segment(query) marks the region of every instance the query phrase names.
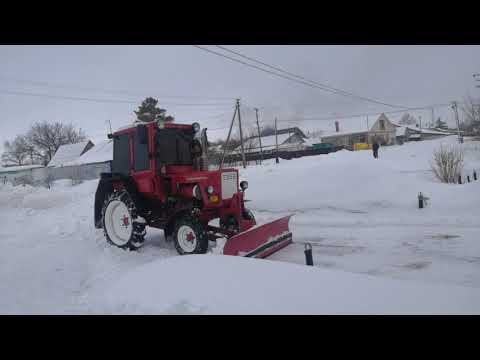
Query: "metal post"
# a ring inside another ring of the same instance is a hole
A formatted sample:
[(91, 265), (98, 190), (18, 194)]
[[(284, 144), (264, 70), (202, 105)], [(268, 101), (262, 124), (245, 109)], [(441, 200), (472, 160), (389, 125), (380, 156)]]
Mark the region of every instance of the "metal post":
[(260, 129), (259, 125), (258, 114), (258, 110), (259, 109), (255, 108), (256, 114), (256, 118), (258, 133), (259, 142), (261, 158), (260, 164), (261, 163), (263, 162), (263, 153), (261, 139)]
[(243, 168), (246, 168), (246, 163), (244, 147), (243, 138), (242, 127), (241, 122), (240, 101), (238, 98), (237, 101), (238, 117), (239, 123), (239, 127), (241, 146), (242, 156)]
[(418, 201), (419, 209), (422, 209), (424, 206), (424, 201), (423, 194), (420, 192), (418, 196)]
[(304, 250), (306, 261), (306, 265), (309, 266), (313, 266), (313, 259), (312, 248), (311, 244), (307, 243), (306, 245), (305, 243), (305, 250)]
[(460, 134), (459, 124), (459, 120), (457, 108), (457, 104), (455, 100), (452, 105), (452, 108), (454, 111), (457, 124), (458, 141), (461, 143), (462, 142)]
[(278, 141), (277, 124), (277, 118), (275, 118), (275, 131), (276, 147), (276, 161), (277, 165), (279, 163), (278, 146)]
[(461, 174), (460, 176), (459, 174), (458, 179), (458, 184), (462, 184)]
[(476, 182), (477, 178), (477, 174), (475, 170), (474, 170), (473, 174), (473, 178)]
[(470, 177), (471, 176), (467, 175), (467, 182), (471, 183), (470, 182)]
[(229, 142), (233, 126), (235, 118), (237, 111), (237, 107), (236, 105), (234, 112), (229, 130), (229, 131), (225, 145), (224, 151), (222, 157), (221, 164), (220, 162), (219, 170), (222, 169), (224, 162), (225, 157)]

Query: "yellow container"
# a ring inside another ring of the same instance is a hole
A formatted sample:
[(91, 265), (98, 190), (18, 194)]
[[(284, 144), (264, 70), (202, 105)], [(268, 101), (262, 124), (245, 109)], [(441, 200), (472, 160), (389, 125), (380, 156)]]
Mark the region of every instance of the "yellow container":
[(363, 150), (368, 150), (372, 149), (372, 148), (371, 144), (365, 143), (355, 143), (353, 147), (354, 149), (354, 151)]

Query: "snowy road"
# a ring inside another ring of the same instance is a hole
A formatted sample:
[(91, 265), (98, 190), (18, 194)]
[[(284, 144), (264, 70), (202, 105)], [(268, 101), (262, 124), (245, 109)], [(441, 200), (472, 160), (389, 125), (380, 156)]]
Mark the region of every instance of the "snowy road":
[[(372, 164), (370, 154), (345, 152), (324, 156), (299, 159), (242, 170), (242, 176), (250, 181), (247, 197), (260, 224), (290, 213), (296, 213), (290, 223), (295, 243), (271, 256), (270, 260), (304, 264), (303, 246), (306, 241), (313, 244), (315, 266), (325, 269), (368, 275), (384, 279), (406, 279), (445, 286), (460, 286), (473, 289), (480, 289), (480, 217), (477, 212), (480, 201), (480, 181), (460, 186), (435, 183), (427, 169), (432, 148), (437, 144), (433, 141), (383, 149), (380, 161)], [(136, 270), (150, 263), (176, 256), (173, 244), (165, 242), (162, 231), (149, 229), (145, 247), (139, 252), (126, 252), (106, 244), (102, 232), (94, 229), (92, 222), (92, 205), (97, 181), (91, 181), (72, 187), (65, 181), (52, 189), (0, 186), (0, 314), (26, 314), (99, 313), (92, 300)], [(427, 208), (420, 210), (416, 207), (416, 193), (425, 191), (433, 199)], [(470, 156), (467, 166), (479, 166), (480, 159)], [(412, 153), (420, 155), (412, 162)]]

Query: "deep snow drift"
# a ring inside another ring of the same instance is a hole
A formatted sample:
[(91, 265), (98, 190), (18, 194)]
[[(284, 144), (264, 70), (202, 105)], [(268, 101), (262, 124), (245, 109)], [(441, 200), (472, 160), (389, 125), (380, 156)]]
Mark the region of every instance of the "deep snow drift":
[[(241, 177), (249, 180), (250, 186), (247, 192), (251, 207), (259, 222), (270, 220), (289, 213), (296, 213), (290, 223), (295, 243), (275, 254), (267, 261), (233, 258), (215, 255), (178, 257), (172, 244), (165, 242), (162, 231), (149, 229), (145, 247), (138, 253), (120, 250), (106, 244), (102, 232), (93, 228), (93, 201), (97, 180), (72, 187), (69, 181), (57, 182), (52, 189), (0, 185), (0, 313), (260, 313), (480, 313), (480, 254), (478, 205), (480, 201), (480, 181), (462, 185), (439, 184), (428, 169), (432, 151), (442, 143), (455, 143), (455, 137), (381, 148), (379, 160), (374, 160), (369, 151), (337, 153), (297, 159), (241, 169)], [(466, 172), (480, 169), (480, 144), (465, 142)], [(284, 262), (304, 263), (303, 242), (312, 242), (316, 268), (293, 265)], [(421, 211), (417, 207), (417, 195), (420, 190), (431, 198), (430, 205)], [(262, 288), (263, 280), (271, 284)]]
[(131, 272), (107, 290), (102, 296), (91, 303), (92, 311), (101, 313), (172, 314), (186, 313), (195, 314), (397, 314), (467, 314), (479, 312), (480, 290), (466, 287), (433, 285), (368, 276), (257, 259), (209, 255), (195, 255), (188, 257), (174, 257), (164, 261), (156, 261), (140, 267)]

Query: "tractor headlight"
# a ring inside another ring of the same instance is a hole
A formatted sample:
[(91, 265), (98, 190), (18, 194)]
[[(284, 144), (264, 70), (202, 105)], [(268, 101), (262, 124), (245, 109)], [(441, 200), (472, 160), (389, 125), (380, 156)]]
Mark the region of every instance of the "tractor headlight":
[(198, 200), (202, 200), (202, 196), (200, 188), (198, 185), (195, 185), (193, 188), (193, 197), (197, 198)]
[(192, 126), (194, 132), (196, 133), (200, 131), (200, 124), (198, 123), (193, 123)]
[(213, 185), (212, 187), (211, 185), (206, 188), (206, 192), (210, 195), (212, 195), (214, 191)]
[(243, 192), (244, 191), (248, 188), (248, 182), (246, 181), (242, 181), (241, 183), (240, 181), (240, 186)]

